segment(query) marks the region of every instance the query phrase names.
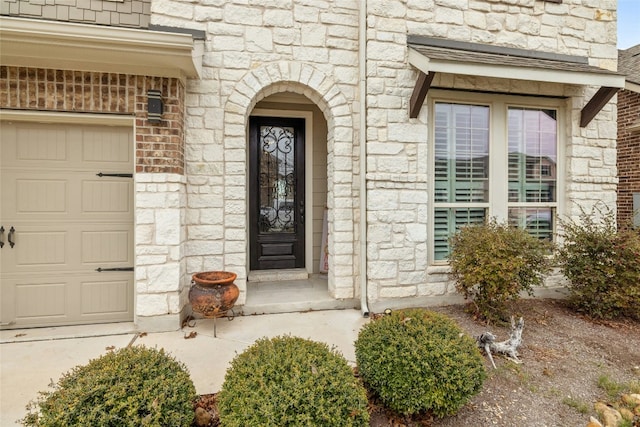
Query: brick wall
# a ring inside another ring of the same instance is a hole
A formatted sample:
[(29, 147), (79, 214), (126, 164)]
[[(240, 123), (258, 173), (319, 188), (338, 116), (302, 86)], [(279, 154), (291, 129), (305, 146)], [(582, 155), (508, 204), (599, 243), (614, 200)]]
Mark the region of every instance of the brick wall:
[(618, 222), (620, 226), (632, 220), (633, 202), (633, 193), (640, 193), (640, 131), (631, 132), (629, 128), (633, 123), (637, 123), (640, 118), (640, 94), (625, 90), (621, 90), (618, 95), (618, 149), (617, 162), (619, 179), (617, 208), (618, 210)]
[(114, 26), (119, 26), (139, 28), (148, 28), (150, 16), (151, 0), (14, 0), (1, 0), (0, 5), (0, 14), (28, 18), (44, 19)]
[[(129, 114), (136, 116), (136, 172), (184, 174), (184, 86), (180, 80), (173, 78), (147, 77), (112, 73), (103, 73), (1, 66), (0, 71), (0, 108), (45, 111)], [(164, 106), (163, 121), (157, 125), (147, 121), (147, 92), (150, 88), (161, 90)]]

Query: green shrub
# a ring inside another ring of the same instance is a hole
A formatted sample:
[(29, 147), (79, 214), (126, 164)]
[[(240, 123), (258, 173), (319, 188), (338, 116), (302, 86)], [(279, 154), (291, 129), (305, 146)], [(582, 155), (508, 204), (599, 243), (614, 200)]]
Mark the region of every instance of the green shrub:
[(565, 242), (558, 252), (558, 260), (564, 274), (569, 279), (570, 303), (576, 310), (595, 318), (608, 319), (624, 316), (640, 319), (640, 230), (625, 229), (617, 230), (614, 213), (610, 211), (596, 215), (595, 210), (588, 213), (582, 213), (577, 222), (561, 221), (564, 231)]
[(270, 339), (264, 338), (259, 340), (233, 360), (226, 374), (222, 389), (218, 395), (218, 405), (221, 423), (226, 427), (279, 426), (369, 426), (368, 403), (365, 390), (354, 375), (344, 358), (325, 344), (290, 336)]
[(25, 426), (51, 427), (78, 426), (191, 426), (194, 414), (195, 388), (185, 366), (161, 350), (151, 349), (143, 347), (130, 347), (106, 354), (91, 361), (86, 365), (76, 367), (62, 376), (53, 391), (40, 393), (40, 398), (29, 407), (29, 414), (22, 420)]
[(551, 263), (549, 256), (552, 250), (552, 243), (536, 238), (523, 229), (514, 227), (491, 220), (483, 224), (465, 226), (451, 238), (451, 252), (448, 258), (452, 269), (452, 276), (456, 281), (456, 289), (474, 303), (476, 314), (490, 320), (506, 321), (509, 317), (507, 311), (507, 302), (518, 300), (523, 291), (533, 295), (533, 287), (543, 285), (544, 274), (549, 271)]
[(453, 414), (481, 389), (485, 376), (483, 360), (474, 340), (464, 334), (452, 320), (443, 315), (425, 310), (414, 309), (403, 311), (396, 311), (367, 324), (360, 332), (355, 344), (356, 358), (360, 374), (368, 388), (379, 396), (384, 405), (400, 414), (408, 415), (428, 410), (440, 417)]

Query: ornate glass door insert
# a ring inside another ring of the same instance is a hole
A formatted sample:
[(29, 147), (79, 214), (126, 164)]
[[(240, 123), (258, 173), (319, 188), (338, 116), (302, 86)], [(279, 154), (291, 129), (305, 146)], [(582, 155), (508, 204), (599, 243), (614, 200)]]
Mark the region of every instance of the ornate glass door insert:
[(260, 126), (259, 132), (260, 138), (260, 159), (259, 190), (260, 220), (259, 227), (261, 233), (290, 233), (295, 232), (296, 171), (295, 152), (295, 133), (293, 127), (270, 126)]

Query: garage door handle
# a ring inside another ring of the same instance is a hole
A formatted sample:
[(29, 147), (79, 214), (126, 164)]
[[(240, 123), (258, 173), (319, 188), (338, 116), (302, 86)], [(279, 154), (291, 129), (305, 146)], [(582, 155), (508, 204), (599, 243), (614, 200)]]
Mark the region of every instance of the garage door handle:
[(95, 271), (100, 272), (119, 271), (134, 271), (134, 267), (125, 267), (121, 268), (99, 268), (95, 269)]
[(3, 248), (4, 245), (3, 236), (5, 230), (3, 226), (0, 226), (0, 249)]
[(133, 174), (123, 173), (106, 173), (100, 172), (96, 174), (96, 176), (101, 177), (113, 177), (132, 178), (133, 176)]
[(16, 242), (12, 241), (12, 235), (14, 235), (16, 230), (15, 229), (13, 226), (9, 229), (9, 233), (7, 238), (10, 246), (12, 249), (15, 245), (15, 243)]

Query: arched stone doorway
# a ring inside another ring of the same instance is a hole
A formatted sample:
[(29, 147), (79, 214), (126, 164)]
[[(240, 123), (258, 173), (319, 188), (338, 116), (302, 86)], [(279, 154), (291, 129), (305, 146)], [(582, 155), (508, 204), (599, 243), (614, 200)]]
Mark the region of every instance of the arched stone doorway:
[[(316, 208), (326, 202), (328, 213), (328, 290), (331, 297), (338, 299), (352, 298), (356, 295), (355, 286), (356, 245), (354, 241), (354, 207), (352, 189), (354, 164), (353, 151), (353, 111), (331, 77), (311, 65), (293, 62), (283, 62), (265, 65), (252, 71), (239, 81), (225, 106), (224, 129), (225, 163), (228, 164), (229, 153), (233, 153), (234, 167), (225, 169), (226, 178), (237, 175), (237, 186), (224, 191), (235, 191), (234, 197), (244, 202), (246, 218), (245, 231), (249, 226), (249, 175), (248, 130), (251, 114), (280, 111), (282, 115), (300, 114), (300, 105), (306, 105), (307, 113), (321, 117), (311, 119), (310, 124), (315, 124), (313, 133), (326, 129), (326, 137), (312, 135), (312, 152), (321, 148), (326, 159), (326, 174), (316, 176), (326, 180), (326, 188), (311, 193), (318, 198), (324, 197), (324, 200), (314, 201), (313, 222), (323, 224)], [(246, 273), (243, 278), (250, 278), (250, 237), (247, 231), (243, 240), (247, 250), (243, 260), (236, 256), (231, 264), (225, 259), (225, 267)], [(321, 245), (321, 232), (312, 226), (306, 234), (311, 240), (312, 253), (318, 252)], [(314, 266), (313, 256), (305, 256), (305, 271), (312, 274), (317, 270)], [(239, 284), (246, 296), (246, 281)], [(315, 172), (323, 165), (316, 165)]]

